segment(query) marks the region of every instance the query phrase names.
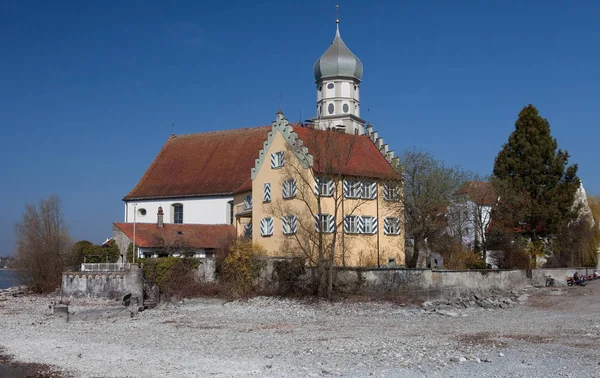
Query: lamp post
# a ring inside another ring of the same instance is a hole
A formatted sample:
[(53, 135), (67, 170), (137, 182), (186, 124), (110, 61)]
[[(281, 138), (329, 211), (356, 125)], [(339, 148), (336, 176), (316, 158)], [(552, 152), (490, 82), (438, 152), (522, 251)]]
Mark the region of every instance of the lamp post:
[(133, 226), (133, 242), (132, 259), (132, 263), (135, 263), (136, 247), (136, 221), (137, 207), (137, 203), (135, 203), (133, 204), (134, 208), (134, 212), (133, 219), (134, 219)]

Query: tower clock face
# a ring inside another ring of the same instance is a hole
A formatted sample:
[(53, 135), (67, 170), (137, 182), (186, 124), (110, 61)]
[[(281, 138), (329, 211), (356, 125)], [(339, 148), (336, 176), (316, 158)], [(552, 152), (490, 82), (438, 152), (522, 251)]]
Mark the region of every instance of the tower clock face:
[(334, 88), (334, 84), (333, 83), (329, 83), (327, 86), (328, 89), (333, 89)]

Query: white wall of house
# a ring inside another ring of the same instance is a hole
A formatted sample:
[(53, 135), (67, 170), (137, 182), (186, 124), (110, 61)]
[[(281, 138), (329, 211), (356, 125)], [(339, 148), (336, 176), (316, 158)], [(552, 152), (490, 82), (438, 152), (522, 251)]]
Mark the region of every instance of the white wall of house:
[(224, 196), (220, 197), (205, 197), (164, 199), (156, 200), (145, 200), (127, 201), (125, 204), (125, 222), (131, 223), (134, 222), (134, 207), (135, 209), (135, 222), (140, 223), (157, 223), (157, 217), (158, 207), (162, 206), (164, 214), (164, 223), (173, 223), (173, 205), (178, 204), (183, 205), (183, 224), (229, 224), (229, 206), (228, 202), (234, 199), (230, 196)]
[(472, 201), (468, 200), (469, 201), (454, 203), (449, 206), (448, 231), (451, 235), (455, 234), (458, 228), (462, 228), (462, 241), (465, 246), (473, 247), (476, 239), (480, 240), (484, 240), (485, 234), (482, 235), (482, 230), (487, 228), (491, 220), (491, 206), (487, 205), (478, 205)]

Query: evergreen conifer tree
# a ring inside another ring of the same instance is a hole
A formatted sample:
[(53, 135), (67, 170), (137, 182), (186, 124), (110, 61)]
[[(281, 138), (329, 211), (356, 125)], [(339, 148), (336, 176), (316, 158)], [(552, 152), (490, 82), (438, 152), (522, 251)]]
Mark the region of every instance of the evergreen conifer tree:
[(500, 198), (499, 205), (493, 217), (498, 225), (504, 226), (506, 230), (517, 231), (535, 243), (539, 237), (551, 236), (556, 233), (558, 227), (577, 217), (577, 210), (573, 205), (576, 191), (580, 184), (577, 174), (577, 164), (568, 166), (569, 153), (558, 148), (557, 141), (551, 135), (549, 122), (540, 116), (537, 109), (531, 104), (521, 110), (515, 125), (515, 129), (495, 159), (492, 181)]

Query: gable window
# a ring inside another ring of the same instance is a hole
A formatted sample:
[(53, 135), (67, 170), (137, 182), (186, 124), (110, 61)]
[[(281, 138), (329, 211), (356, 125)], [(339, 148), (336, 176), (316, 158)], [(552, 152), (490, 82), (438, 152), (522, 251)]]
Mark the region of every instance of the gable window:
[(316, 177), (315, 180), (315, 193), (320, 196), (329, 197), (333, 196), (334, 190), (334, 186), (333, 179), (329, 178), (320, 177)]
[(400, 233), (400, 219), (395, 217), (386, 217), (384, 220), (384, 234), (389, 235), (399, 235)]
[(384, 184), (383, 190), (384, 200), (389, 201), (399, 201), (400, 197), (400, 193), (399, 186), (396, 184), (392, 184), (386, 183), (388, 184)]
[(269, 217), (267, 217), (261, 219), (260, 227), (261, 235), (262, 237), (266, 237), (274, 235), (273, 234), (273, 218)]
[(296, 233), (297, 231), (297, 219), (295, 215), (287, 215), (282, 218), (283, 233), (286, 235), (291, 235)]
[(244, 210), (251, 210), (252, 208), (252, 195), (248, 195), (244, 197)]
[(360, 233), (359, 226), (360, 217), (358, 216), (346, 216), (344, 219), (344, 232), (350, 234), (356, 234)]
[(274, 169), (280, 168), (284, 166), (285, 162), (284, 153), (284, 151), (280, 151), (271, 154), (271, 168)]
[(327, 214), (315, 214), (315, 226), (316, 232), (333, 233), (335, 228), (335, 223), (333, 215)]
[(264, 184), (263, 197), (263, 202), (270, 202), (271, 200), (271, 185), (270, 183), (266, 183)]
[(363, 226), (362, 233), (367, 234), (376, 234), (377, 232), (377, 218), (370, 216), (363, 216), (362, 218), (362, 222)]
[(285, 199), (294, 198), (296, 195), (296, 180), (292, 178), (285, 180), (282, 185), (282, 190), (283, 198)]
[(174, 204), (172, 205), (173, 213), (173, 223), (178, 224), (182, 224), (183, 222), (183, 205), (181, 204)]

